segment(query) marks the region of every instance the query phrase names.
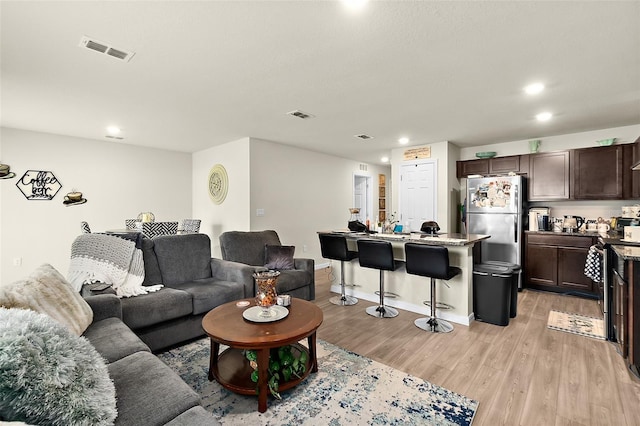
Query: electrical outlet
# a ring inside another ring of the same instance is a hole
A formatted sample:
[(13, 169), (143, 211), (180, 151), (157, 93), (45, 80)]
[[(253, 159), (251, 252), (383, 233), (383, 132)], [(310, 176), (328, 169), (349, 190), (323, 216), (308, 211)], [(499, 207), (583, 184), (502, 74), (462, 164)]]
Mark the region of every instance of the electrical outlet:
[(20, 257), (15, 257), (17, 258), (13, 258), (13, 266), (21, 266), (22, 264), (22, 258)]
[(263, 209), (257, 209), (256, 212), (256, 216), (264, 216), (265, 214), (265, 210)]
[(303, 245), (303, 252), (307, 252), (308, 251), (308, 247), (307, 245)]

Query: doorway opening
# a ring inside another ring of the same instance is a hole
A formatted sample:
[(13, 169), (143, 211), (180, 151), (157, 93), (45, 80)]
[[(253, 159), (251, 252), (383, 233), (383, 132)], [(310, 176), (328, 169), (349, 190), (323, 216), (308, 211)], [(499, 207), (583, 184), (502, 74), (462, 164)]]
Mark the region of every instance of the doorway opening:
[(372, 224), (375, 219), (373, 212), (373, 198), (372, 193), (371, 176), (356, 174), (354, 172), (353, 183), (353, 207), (360, 209), (359, 218), (362, 223), (366, 224), (366, 220), (369, 219)]

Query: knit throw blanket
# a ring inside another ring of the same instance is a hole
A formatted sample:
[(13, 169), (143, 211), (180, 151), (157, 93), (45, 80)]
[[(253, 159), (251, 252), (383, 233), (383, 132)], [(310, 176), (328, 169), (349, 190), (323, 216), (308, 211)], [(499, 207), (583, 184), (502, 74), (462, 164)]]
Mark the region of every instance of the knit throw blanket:
[(68, 279), (78, 292), (84, 284), (99, 282), (112, 285), (118, 297), (130, 297), (145, 294), (156, 291), (163, 287), (163, 285), (143, 286), (144, 276), (144, 265), (140, 241), (141, 233), (136, 236), (92, 233), (79, 235), (72, 244), (69, 274)]

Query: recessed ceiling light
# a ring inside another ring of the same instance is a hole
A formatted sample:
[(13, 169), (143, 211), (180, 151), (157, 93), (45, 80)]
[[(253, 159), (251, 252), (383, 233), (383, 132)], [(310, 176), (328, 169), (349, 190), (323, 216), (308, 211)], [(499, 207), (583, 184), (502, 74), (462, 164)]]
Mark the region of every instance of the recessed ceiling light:
[(355, 11), (363, 9), (368, 0), (342, 0), (343, 3), (347, 8)]
[(539, 121), (543, 121), (541, 122), (547, 121), (551, 119), (553, 115), (551, 112), (543, 112), (536, 115), (536, 119)]
[(398, 141), (401, 145), (405, 145), (409, 143), (409, 138), (405, 137), (400, 137)]
[(385, 156), (381, 158), (381, 161), (385, 163), (389, 162), (389, 158)]
[(106, 130), (107, 130), (108, 134), (112, 135), (116, 135), (120, 134), (121, 130), (119, 127), (115, 126), (108, 126)]
[(532, 84), (528, 85), (524, 88), (525, 93), (530, 94), (528, 95), (533, 95), (541, 93), (544, 89), (545, 87), (543, 83), (537, 82)]

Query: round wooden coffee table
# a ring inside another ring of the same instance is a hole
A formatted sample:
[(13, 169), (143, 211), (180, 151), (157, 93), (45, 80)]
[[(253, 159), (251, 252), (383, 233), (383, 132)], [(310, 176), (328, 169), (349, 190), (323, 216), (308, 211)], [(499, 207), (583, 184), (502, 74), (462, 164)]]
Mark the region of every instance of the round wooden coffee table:
[[(270, 349), (293, 344), (300, 350), (307, 351), (309, 356), (306, 370), (302, 377), (279, 383), (279, 390), (284, 391), (295, 386), (307, 377), (309, 373), (318, 371), (316, 351), (316, 332), (323, 320), (322, 310), (312, 303), (301, 299), (292, 298), (288, 316), (278, 321), (261, 323), (244, 320), (243, 311), (255, 305), (254, 299), (243, 299), (251, 303), (247, 306), (237, 306), (237, 301), (227, 303), (215, 308), (203, 317), (202, 327), (211, 340), (211, 349), (209, 375), (209, 381), (216, 380), (224, 387), (236, 393), (254, 395), (258, 389), (258, 408), (261, 413), (267, 410), (268, 384), (268, 369)], [(250, 377), (253, 370), (242, 353), (244, 349), (256, 350), (259, 379), (257, 387)], [(308, 349), (296, 343), (305, 338), (308, 338)], [(220, 344), (228, 345), (228, 349), (219, 354)]]

